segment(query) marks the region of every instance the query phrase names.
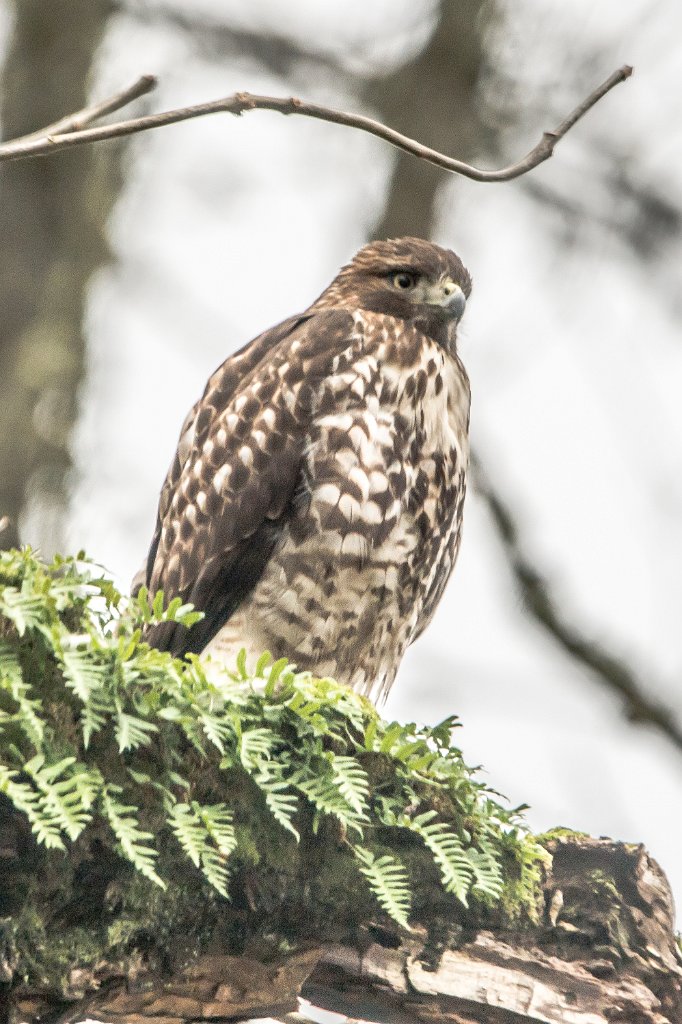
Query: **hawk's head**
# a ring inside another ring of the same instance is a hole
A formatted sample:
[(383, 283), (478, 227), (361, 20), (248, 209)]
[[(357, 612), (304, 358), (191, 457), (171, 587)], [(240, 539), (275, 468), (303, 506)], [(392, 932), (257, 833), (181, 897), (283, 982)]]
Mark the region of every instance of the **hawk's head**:
[(425, 333), (441, 342), (454, 342), (456, 326), (462, 315), (471, 289), (471, 278), (458, 256), (453, 252), (421, 239), (408, 237), (400, 239), (373, 242), (361, 248), (351, 262), (342, 268), (337, 277), (316, 302), (314, 306), (339, 306), (369, 310), (416, 322)]

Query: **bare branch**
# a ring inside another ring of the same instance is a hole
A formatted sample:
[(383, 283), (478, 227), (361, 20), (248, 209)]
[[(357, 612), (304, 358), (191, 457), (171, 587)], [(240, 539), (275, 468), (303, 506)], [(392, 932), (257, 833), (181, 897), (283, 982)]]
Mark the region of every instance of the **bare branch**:
[[(256, 109), (267, 109), (286, 115), (296, 114), (350, 127), (369, 133), (408, 153), (451, 172), (479, 181), (504, 181), (519, 177), (549, 158), (558, 142), (582, 116), (615, 86), (632, 75), (632, 67), (625, 65), (616, 71), (587, 97), (552, 131), (544, 132), (540, 142), (519, 161), (502, 169), (488, 170), (478, 168), (429, 148), (371, 118), (309, 103), (293, 97), (285, 98), (239, 93), (217, 100), (97, 127), (75, 130), (78, 123), (90, 123), (102, 114), (92, 114), (93, 108), (65, 118), (57, 127), (51, 126), (26, 137), (0, 145), (0, 162), (49, 154), (74, 146), (120, 137), (215, 113), (231, 113), (237, 115)], [(100, 105), (106, 113), (119, 108), (135, 97), (122, 93)], [(153, 87), (153, 82), (146, 76), (127, 92), (137, 96), (142, 82), (149, 83), (143, 92)]]
[(97, 104), (91, 105), (64, 117), (46, 127), (13, 140), (10, 145), (14, 146), (37, 140), (44, 140), (48, 137), (57, 136), (81, 130), (93, 122), (124, 107), (136, 99), (148, 93), (156, 87), (157, 81), (155, 76), (147, 74), (142, 76), (128, 88)]
[(645, 685), (622, 659), (611, 653), (598, 643), (589, 639), (562, 613), (547, 581), (534, 567), (523, 551), (518, 530), (508, 507), (495, 491), (483, 471), (477, 458), (472, 458), (472, 467), (476, 489), (487, 505), (506, 550), (513, 573), (526, 607), (532, 616), (567, 653), (595, 675), (600, 682), (622, 699), (627, 718), (634, 723), (654, 726), (673, 743), (678, 750), (682, 752), (682, 730), (673, 709), (647, 695)]

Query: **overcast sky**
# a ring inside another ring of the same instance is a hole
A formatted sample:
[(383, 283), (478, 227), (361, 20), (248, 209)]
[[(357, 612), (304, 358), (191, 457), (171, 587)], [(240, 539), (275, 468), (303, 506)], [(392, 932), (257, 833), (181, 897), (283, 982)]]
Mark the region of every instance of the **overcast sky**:
[[(474, 275), (474, 291), (464, 323), (462, 354), (473, 382), (472, 436), (494, 480), (519, 513), (527, 546), (577, 623), (624, 654), (659, 695), (680, 709), (682, 577), (682, 360), (679, 235), (643, 254), (632, 240), (633, 207), (608, 188), (617, 171), (682, 206), (682, 86), (677, 47), (682, 11), (676, 0), (622, 4), (615, 0), (575, 0), (568, 5), (515, 0), (490, 46), (511, 84), (496, 106), (513, 103), (517, 122), (505, 145), (513, 159), (565, 114), (586, 90), (624, 61), (636, 65), (636, 75), (604, 100), (533, 175), (533, 185), (554, 191), (573, 209), (567, 216), (537, 201), (526, 181), (494, 186), (454, 180), (445, 192), (436, 240), (457, 250)], [(88, 318), (89, 366), (74, 449), (78, 470), (73, 499), (72, 538), (123, 582), (138, 568), (150, 539), (159, 489), (185, 414), (215, 366), (253, 335), (308, 304), (369, 235), (394, 156), (382, 143), (343, 128), (257, 112), (243, 118), (202, 120), (139, 137), (130, 149), (128, 185), (110, 224), (116, 263), (99, 274), (91, 289)], [(534, 828), (560, 824), (647, 844), (682, 893), (682, 761), (657, 734), (625, 724), (616, 701), (567, 660), (524, 616), (491, 524), (475, 496), (468, 497), (461, 560), (431, 628), (407, 656), (386, 709), (388, 715), (432, 722), (456, 711), (463, 719), (460, 742), (468, 762), (485, 764), (487, 780), (515, 803), (528, 802)], [(358, 109), (342, 78), (310, 67), (292, 83), (266, 74), (248, 60), (211, 62), (181, 32), (119, 15), (111, 24), (93, 90), (100, 96), (151, 70), (161, 77), (154, 108), (196, 102), (239, 90), (291, 93)], [(429, 32), (431, 3), (292, 0), (288, 3), (204, 0), (191, 6), (251, 29), (272, 29), (335, 54), (351, 69), (396, 63)]]

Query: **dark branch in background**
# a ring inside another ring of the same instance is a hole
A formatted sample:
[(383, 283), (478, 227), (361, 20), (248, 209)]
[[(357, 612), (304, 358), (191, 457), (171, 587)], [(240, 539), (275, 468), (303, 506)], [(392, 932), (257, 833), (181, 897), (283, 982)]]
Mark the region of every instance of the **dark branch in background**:
[(128, 90), (97, 106), (87, 108), (64, 119), (61, 130), (56, 132), (52, 126), (0, 146), (0, 162), (44, 155), (80, 145), (124, 136), (215, 113), (231, 113), (237, 115), (256, 109), (267, 109), (287, 115), (296, 114), (342, 125), (364, 131), (388, 142), (397, 148), (446, 170), (481, 182), (504, 181), (521, 176), (551, 157), (556, 145), (581, 117), (615, 86), (631, 76), (632, 68), (626, 65), (616, 71), (587, 97), (552, 131), (544, 132), (540, 142), (517, 162), (499, 170), (484, 170), (436, 151), (370, 118), (308, 103), (293, 97), (285, 98), (239, 93), (217, 100), (97, 127), (80, 129), (76, 125), (88, 124), (102, 116), (102, 107), (108, 112), (119, 108), (154, 87), (155, 79), (146, 75)]
[(528, 612), (562, 649), (591, 672), (605, 686), (621, 698), (627, 718), (633, 723), (653, 726), (669, 739), (678, 750), (682, 752), (682, 727), (678, 724), (674, 711), (663, 703), (649, 697), (645, 691), (646, 687), (623, 660), (604, 649), (603, 645), (587, 638), (561, 611), (552, 593), (549, 582), (534, 567), (523, 550), (517, 526), (508, 506), (490, 484), (477, 458), (472, 457), (472, 472), (477, 493), (483, 498), (505, 547), (507, 557)]
[(192, 8), (187, 11), (164, 6), (141, 7), (138, 0), (114, 2), (114, 10), (131, 18), (135, 26), (148, 25), (156, 30), (160, 27), (177, 31), (194, 46), (195, 50), (211, 60), (236, 62), (251, 61), (277, 75), (290, 77), (301, 64), (315, 66), (338, 75), (347, 73), (341, 62), (331, 54), (321, 53), (313, 44), (307, 45), (270, 30), (264, 32), (236, 27), (222, 19), (213, 18)]
[(631, 177), (623, 167), (625, 156), (620, 153), (614, 153), (608, 157), (611, 171), (604, 177), (610, 204), (586, 194), (576, 195), (569, 194), (536, 178), (527, 178), (524, 183), (526, 193), (550, 210), (561, 217), (569, 243), (574, 241), (580, 231), (590, 231), (595, 223), (633, 248), (643, 258), (664, 255), (667, 246), (678, 243), (682, 226), (682, 210), (657, 183), (643, 182), (641, 173), (637, 178)]

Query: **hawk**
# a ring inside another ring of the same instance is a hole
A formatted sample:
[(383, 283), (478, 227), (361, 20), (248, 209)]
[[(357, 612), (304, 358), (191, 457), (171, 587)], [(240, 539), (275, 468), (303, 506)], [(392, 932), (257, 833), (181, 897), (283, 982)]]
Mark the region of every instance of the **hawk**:
[(307, 310), (264, 332), (228, 359), (211, 375), (203, 395), (185, 419), (176, 453), (161, 492), (156, 528), (147, 560), (146, 585), (153, 592), (162, 587), (168, 599), (179, 596), (205, 613), (192, 628), (165, 622), (149, 629), (148, 642), (177, 656), (201, 651), (232, 666), (241, 647), (252, 659), (266, 650), (320, 676), (331, 676), (378, 702), (387, 695), (405, 651), (430, 622), (454, 565), (459, 548), (468, 456), (470, 384), (457, 352), (457, 327), (472, 287), (469, 274), (455, 253), (415, 237), (374, 242), (362, 248)]

